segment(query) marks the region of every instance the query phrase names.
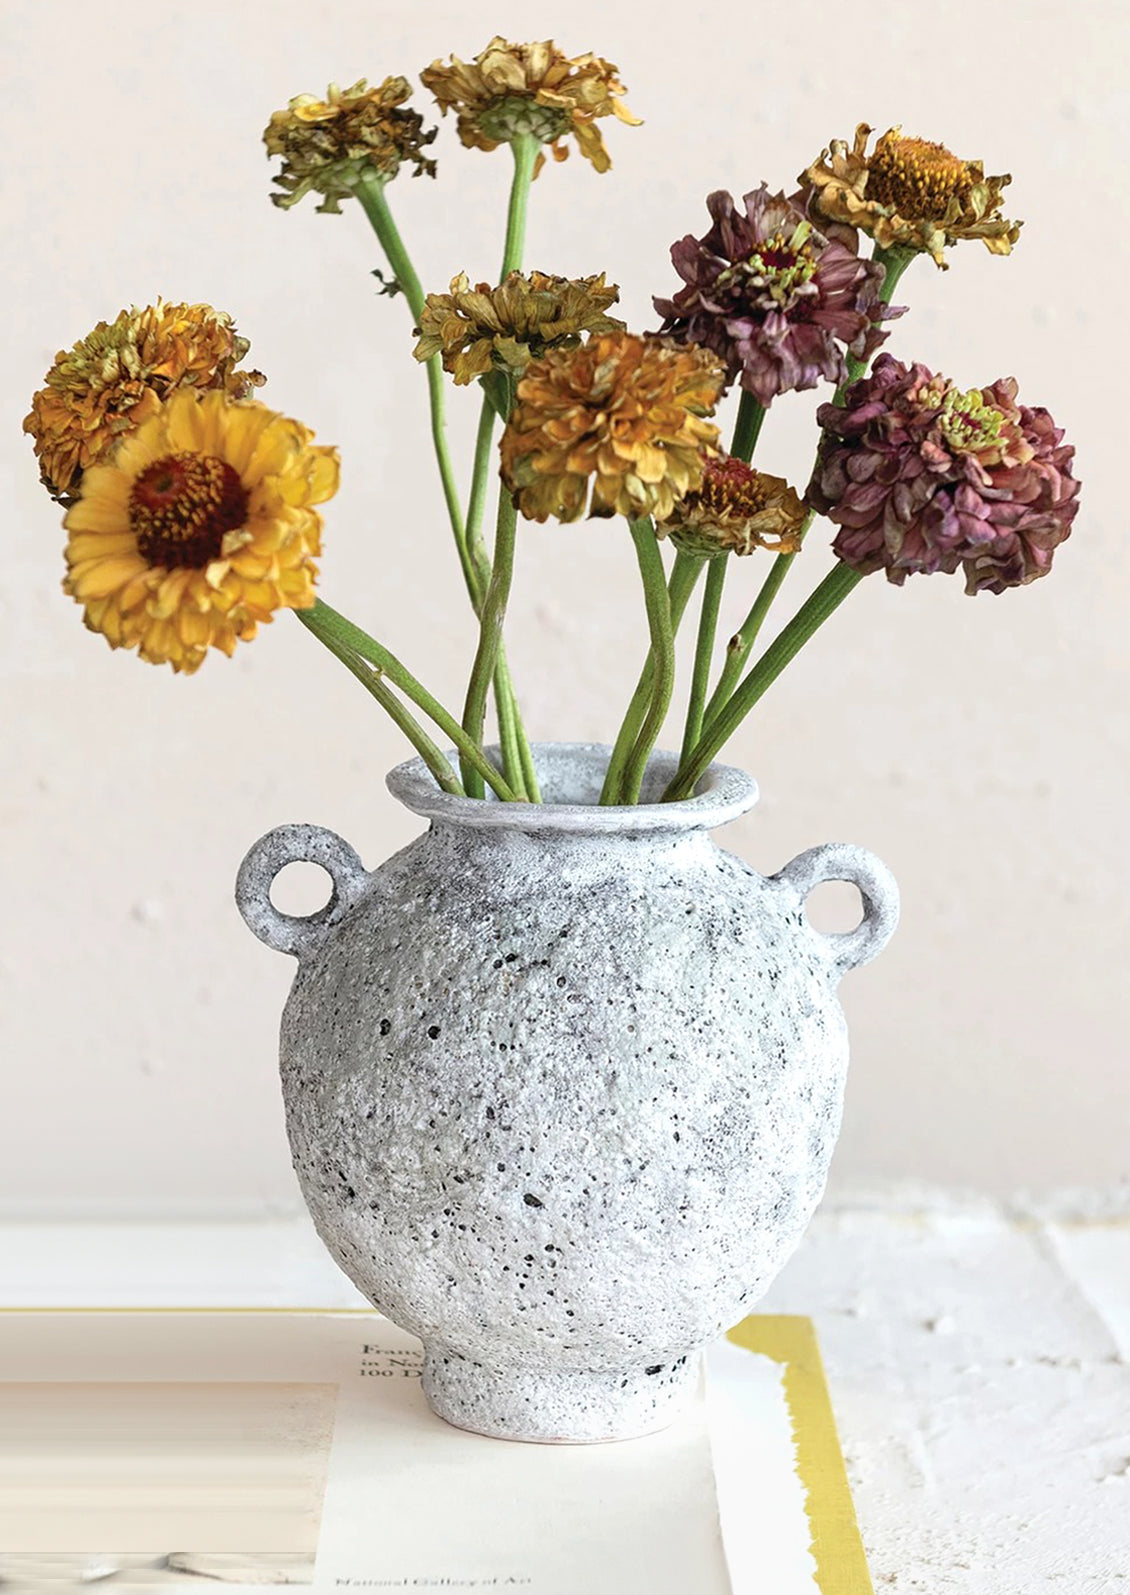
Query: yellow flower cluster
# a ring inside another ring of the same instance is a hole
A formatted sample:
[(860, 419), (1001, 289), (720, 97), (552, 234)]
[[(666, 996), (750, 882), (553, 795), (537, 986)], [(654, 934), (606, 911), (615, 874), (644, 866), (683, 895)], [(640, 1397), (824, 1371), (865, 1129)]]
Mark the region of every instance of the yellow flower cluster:
[(43, 482), (54, 497), (65, 500), (77, 493), (84, 471), (110, 448), (158, 412), (164, 399), (177, 389), (220, 390), (238, 399), (266, 380), (260, 372), (235, 370), (250, 348), (249, 341), (237, 335), (231, 317), (204, 304), (170, 303), (159, 299), (153, 306), (123, 310), (112, 323), (102, 322), (68, 351), (61, 351), (45, 378), (45, 386), (35, 394), (22, 428), (33, 437)]
[(725, 373), (710, 352), (694, 347), (676, 347), (662, 339), (615, 332), (592, 337), (580, 349), (553, 351), (529, 365), (517, 389), (518, 399), (501, 442), (502, 477), (523, 515), (538, 522), (553, 517), (568, 523), (583, 515), (669, 518), (677, 500), (700, 485), (706, 460), (715, 451), (719, 429), (707, 420), (722, 390)]
[(458, 136), (466, 147), (491, 150), (518, 137), (529, 136), (550, 147), (556, 160), (565, 160), (569, 150), (562, 140), (572, 134), (582, 153), (599, 172), (607, 171), (612, 164), (595, 121), (611, 114), (630, 125), (641, 125), (622, 102), (623, 89), (616, 66), (590, 53), (570, 59), (551, 41), (514, 44), (497, 35), (470, 64), (453, 55), (447, 65), (438, 59), (420, 74), (421, 82), (434, 96), (442, 111), (456, 111)]
[(799, 551), (806, 512), (803, 502), (786, 480), (756, 470), (730, 455), (707, 460), (701, 484), (677, 503), (671, 516), (655, 525), (658, 537), (669, 535), (678, 548), (707, 558), (733, 553), (744, 557), (758, 548), (789, 554)]
[(620, 297), (618, 287), (606, 283), (604, 274), (574, 280), (535, 272), (524, 274), (514, 271), (497, 289), (481, 283), (473, 289), (465, 273), (453, 278), (448, 294), (428, 294), (421, 317), (415, 357), (423, 362), (440, 352), (443, 366), (458, 384), (466, 384), (497, 366), (515, 376), (523, 374), (530, 360), (553, 348), (577, 346), (583, 334), (623, 330), (623, 323), (603, 312)]
[(1003, 188), (1012, 180), (1008, 174), (986, 177), (980, 162), (962, 160), (940, 144), (903, 136), (897, 127), (883, 133), (869, 157), (865, 151), (872, 129), (866, 124), (858, 125), (852, 147), (836, 139), (798, 179), (809, 193), (811, 210), (822, 219), (854, 227), (874, 238), (879, 247), (929, 253), (939, 267), (945, 269), (944, 248), (960, 240), (980, 238), (992, 253), (1009, 254), (1022, 224), (1006, 220), (1000, 213)]
[(436, 137), (436, 129), (424, 133), (421, 115), (403, 108), (412, 91), (405, 77), (394, 76), (369, 89), (365, 78), (343, 90), (331, 83), (324, 101), (305, 94), (293, 98), (286, 109), (273, 113), (263, 137), (269, 155), (282, 157), (283, 167), (275, 180), (283, 192), (271, 195), (275, 205), (289, 209), (311, 190), (323, 194), (320, 212), (340, 213), (340, 199), (353, 195), (359, 177), (369, 170), (385, 181), (392, 178), (406, 159), (414, 164), (416, 174), (435, 175), (435, 163), (422, 152)]

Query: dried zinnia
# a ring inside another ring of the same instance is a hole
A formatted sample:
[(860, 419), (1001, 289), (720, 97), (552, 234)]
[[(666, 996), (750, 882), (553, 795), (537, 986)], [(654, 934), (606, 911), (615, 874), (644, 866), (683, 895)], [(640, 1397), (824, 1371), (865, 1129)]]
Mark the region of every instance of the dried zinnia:
[(761, 547), (777, 553), (794, 553), (801, 547), (801, 533), (806, 514), (804, 503), (786, 480), (754, 469), (737, 458), (726, 455), (707, 460), (701, 484), (677, 503), (670, 518), (655, 525), (659, 537), (670, 535), (677, 548), (708, 558), (728, 554), (746, 555)]
[(68, 351), (59, 352), (22, 426), (33, 438), (43, 482), (54, 498), (67, 502), (77, 493), (84, 471), (159, 410), (162, 401), (178, 388), (215, 389), (242, 398), (266, 380), (260, 372), (235, 370), (251, 348), (248, 340), (237, 335), (231, 317), (204, 304), (174, 304), (158, 299), (155, 305), (123, 310), (112, 323), (102, 322)]
[(719, 430), (707, 420), (723, 386), (723, 372), (706, 350), (673, 347), (661, 339), (616, 332), (593, 336), (579, 349), (554, 351), (531, 363), (519, 385), (517, 402), (501, 441), (502, 478), (527, 519), (574, 521), (583, 515), (669, 518), (676, 502), (701, 483), (706, 459), (716, 446)]
[(423, 153), (436, 136), (437, 128), (425, 131), (420, 113), (403, 108), (412, 91), (406, 78), (393, 75), (371, 89), (364, 78), (345, 90), (330, 83), (325, 101), (303, 94), (291, 99), (286, 110), (273, 112), (263, 137), (269, 155), (282, 157), (283, 169), (274, 179), (283, 192), (270, 195), (276, 205), (287, 209), (312, 190), (324, 195), (317, 211), (340, 214), (340, 200), (354, 194), (359, 178), (369, 171), (384, 181), (393, 178), (404, 161), (412, 163), (415, 175), (435, 176), (435, 162)]
[(606, 284), (604, 274), (574, 280), (533, 271), (527, 275), (514, 271), (497, 289), (481, 283), (473, 289), (465, 273), (453, 278), (448, 294), (428, 294), (421, 317), (415, 357), (423, 362), (440, 352), (443, 366), (458, 384), (466, 384), (496, 367), (516, 377), (523, 374), (530, 360), (554, 348), (574, 348), (584, 334), (623, 330), (624, 323), (603, 313), (619, 296), (618, 286)]
[(313, 506), (333, 496), (338, 484), (337, 450), (313, 445), (310, 430), (254, 401), (233, 401), (224, 393), (179, 392), (83, 479), (80, 497), (65, 516), (67, 573), (63, 589), (84, 606), (87, 627), (103, 633), (112, 647), (136, 648), (143, 659), (191, 674), (212, 646), (230, 655), (238, 640), (249, 640), (276, 610), (309, 608), (314, 602), (315, 557), (320, 551), (322, 519)]
[(421, 81), (434, 96), (443, 113), (456, 111), (458, 135), (465, 146), (489, 151), (518, 137), (531, 137), (550, 147), (555, 159), (564, 160), (569, 152), (563, 140), (573, 134), (583, 155), (602, 173), (612, 166), (596, 120), (611, 114), (630, 125), (640, 125), (621, 100), (625, 91), (614, 65), (590, 53), (570, 59), (551, 41), (515, 45), (497, 35), (470, 64), (453, 55), (448, 65), (438, 59), (420, 73)]
[(1049, 571), (1055, 548), (1068, 537), (1078, 506), (1079, 484), (1071, 472), (1074, 453), (1046, 410), (1019, 405), (1015, 380), (1009, 378), (966, 394), (922, 365), (907, 366), (884, 353), (871, 374), (848, 389), (844, 406), (822, 405), (817, 416), (828, 437), (807, 497), (840, 527), (833, 550), (846, 565), (864, 574), (884, 569), (890, 582), (902, 585), (908, 574), (965, 569), (967, 593), (996, 592), (1029, 583)]
[(1012, 180), (1009, 174), (986, 177), (981, 162), (960, 159), (941, 144), (903, 136), (898, 126), (883, 133), (869, 157), (865, 148), (872, 130), (866, 123), (858, 125), (852, 147), (836, 139), (800, 177), (811, 214), (822, 220), (858, 229), (872, 236), (881, 248), (927, 253), (945, 270), (944, 247), (963, 239), (980, 238), (992, 253), (1007, 255), (1018, 238), (1021, 225), (1000, 215), (1003, 188)]
[(793, 200), (764, 186), (744, 196), (742, 211), (727, 191), (715, 191), (706, 200), (714, 224), (701, 239), (688, 235), (672, 247), (671, 260), (685, 285), (670, 299), (654, 298), (655, 309), (666, 318), (662, 330), (681, 341), (711, 348), (725, 364), (729, 382), (735, 379), (764, 406), (781, 393), (814, 387), (821, 379), (838, 384), (846, 377), (846, 353), (865, 361), (886, 336), (879, 323), (901, 312), (879, 302), (885, 272), (880, 264), (859, 259), (852, 244), (822, 235)]

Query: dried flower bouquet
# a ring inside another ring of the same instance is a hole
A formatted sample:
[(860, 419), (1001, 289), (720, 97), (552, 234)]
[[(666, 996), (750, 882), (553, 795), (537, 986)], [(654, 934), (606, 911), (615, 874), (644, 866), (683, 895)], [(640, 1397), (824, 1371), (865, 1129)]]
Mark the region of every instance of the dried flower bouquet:
[[(1078, 510), (1072, 451), (1046, 410), (1020, 404), (1011, 378), (963, 392), (951, 380), (878, 351), (900, 309), (890, 303), (905, 268), (921, 253), (945, 270), (947, 249), (969, 238), (1007, 256), (1020, 230), (1000, 213), (1007, 176), (986, 177), (980, 164), (892, 128), (868, 151), (871, 128), (831, 145), (800, 175), (797, 191), (708, 195), (709, 229), (675, 242), (670, 255), (681, 286), (654, 302), (660, 326), (638, 335), (608, 313), (619, 294), (600, 274), (574, 280), (522, 269), (528, 198), (548, 152), (564, 160), (572, 139), (598, 172), (611, 166), (598, 122), (612, 115), (633, 126), (616, 67), (592, 54), (569, 58), (551, 42), (516, 45), (496, 36), (473, 61), (436, 61), (419, 76), (469, 149), (511, 148), (513, 172), (498, 285), (454, 277), (447, 292), (425, 294), (389, 209), (387, 185), (404, 168), (433, 177), (432, 141), (402, 76), (298, 98), (271, 117), (264, 143), (282, 163), (274, 203), (288, 208), (313, 191), (325, 213), (358, 200), (387, 259), (384, 290), (406, 300), (427, 380), (433, 444), (454, 541), (480, 633), (461, 716), (444, 708), (401, 660), (314, 594), (324, 504), (338, 486), (337, 452), (253, 396), (264, 376), (243, 366), (249, 347), (227, 315), (196, 303), (128, 309), (58, 356), (27, 418), (45, 486), (66, 509), (66, 591), (82, 605), (87, 626), (150, 662), (195, 672), (211, 647), (229, 654), (279, 609), (291, 609), (390, 713), (448, 793), (538, 803), (538, 785), (503, 643), (519, 520), (624, 517), (642, 577), (651, 648), (612, 752), (601, 802), (632, 805), (672, 703), (676, 634), (701, 577), (703, 591), (679, 767), (664, 796), (683, 799), (778, 674), (866, 574), (964, 573), (967, 593), (1002, 592), (1045, 575)], [(834, 391), (817, 409), (813, 474), (804, 494), (751, 462), (768, 409), (784, 394), (824, 384)], [(755, 653), (769, 610), (819, 515), (833, 522), (835, 564), (766, 649)], [(483, 391), (469, 497), (463, 506), (445, 432), (445, 379)], [(716, 657), (717, 616), (733, 556), (773, 555), (741, 627)], [(728, 453), (712, 415), (731, 388), (739, 396)], [(493, 545), (483, 535), (493, 479), (500, 478)], [(489, 754), (485, 728), (492, 695), (500, 757)], [(455, 746), (457, 770), (434, 735)]]

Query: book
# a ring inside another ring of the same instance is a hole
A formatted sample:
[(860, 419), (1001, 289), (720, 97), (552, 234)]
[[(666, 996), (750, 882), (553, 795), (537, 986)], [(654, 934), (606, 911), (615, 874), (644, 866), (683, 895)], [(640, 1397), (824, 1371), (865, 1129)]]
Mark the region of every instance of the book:
[(872, 1595), (815, 1336), (807, 1318), (753, 1315), (708, 1350), (700, 1389), (682, 1419), (662, 1433), (602, 1446), (537, 1445), (487, 1439), (454, 1429), (429, 1413), (420, 1390), (420, 1344), (374, 1312), (273, 1309), (12, 1310), (0, 1313), (0, 1580), (7, 1591), (84, 1586), (107, 1577), (114, 1586), (163, 1590), (190, 1583), (217, 1591), (299, 1584), (311, 1590), (519, 1591), (527, 1595)]

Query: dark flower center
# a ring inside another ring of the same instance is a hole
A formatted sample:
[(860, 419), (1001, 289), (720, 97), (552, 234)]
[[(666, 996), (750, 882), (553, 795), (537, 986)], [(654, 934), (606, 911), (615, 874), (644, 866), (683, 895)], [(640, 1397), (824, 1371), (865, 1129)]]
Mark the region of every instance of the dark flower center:
[(769, 497), (768, 487), (763, 476), (737, 459), (729, 458), (720, 461), (712, 461), (707, 464), (700, 489), (689, 497), (709, 515), (748, 519), (764, 509)]
[(130, 495), (129, 518), (140, 555), (153, 567), (201, 569), (220, 555), (225, 534), (241, 526), (247, 518), (248, 496), (234, 467), (217, 457), (189, 452), (165, 455), (146, 468), (135, 480)]
[(808, 221), (801, 221), (788, 236), (780, 231), (759, 242), (747, 257), (725, 268), (716, 279), (718, 286), (750, 285), (765, 293), (782, 306), (789, 304), (802, 291), (815, 275), (818, 262), (811, 242), (812, 226)]
[(975, 180), (968, 165), (940, 144), (917, 139), (907, 139), (888, 133), (882, 137), (868, 163), (866, 196), (909, 220), (929, 219), (944, 216), (951, 201), (964, 202)]

